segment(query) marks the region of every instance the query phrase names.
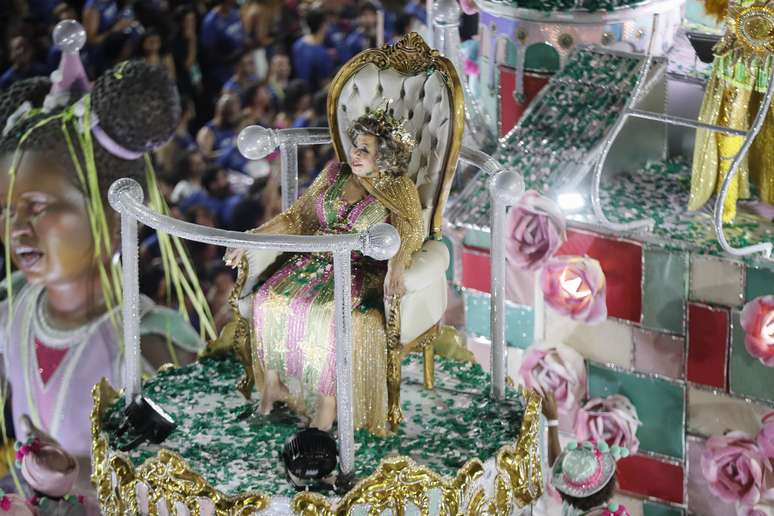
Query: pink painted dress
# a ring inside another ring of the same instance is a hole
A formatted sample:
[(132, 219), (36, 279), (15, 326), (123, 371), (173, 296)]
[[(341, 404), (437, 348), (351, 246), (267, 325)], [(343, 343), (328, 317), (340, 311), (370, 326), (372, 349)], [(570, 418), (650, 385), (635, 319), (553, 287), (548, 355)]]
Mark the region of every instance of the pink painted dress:
[[(21, 284), (20, 288), (14, 284), (12, 318), (10, 327), (7, 322), (9, 313), (7, 300), (0, 303), (0, 350), (3, 354), (5, 375), (10, 385), (14, 426), (18, 440), (26, 440), (20, 418), (26, 413), (34, 424), (58, 442), (65, 451), (79, 459), (83, 477), (87, 479), (90, 470), (88, 459), (91, 449), (91, 435), (92, 387), (105, 377), (117, 389), (121, 386), (123, 363), (120, 340), (108, 313), (80, 328), (69, 331), (56, 330), (46, 325), (43, 307), (45, 296), (43, 286)], [(175, 345), (194, 353), (203, 347), (198, 335), (174, 310), (156, 306), (147, 297), (141, 296), (141, 334), (171, 335)], [(151, 372), (150, 366), (145, 364), (147, 371)]]

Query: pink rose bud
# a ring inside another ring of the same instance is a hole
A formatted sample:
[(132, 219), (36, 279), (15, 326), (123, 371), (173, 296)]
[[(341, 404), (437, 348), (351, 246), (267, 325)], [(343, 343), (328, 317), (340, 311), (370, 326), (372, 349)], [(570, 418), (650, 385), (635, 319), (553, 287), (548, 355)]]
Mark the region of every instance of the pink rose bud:
[(546, 304), (563, 316), (589, 324), (597, 324), (604, 321), (607, 317), (606, 296), (606, 283), (604, 274), (598, 261), (588, 257), (568, 256), (558, 256), (548, 261), (541, 274), (541, 284)]
[(508, 261), (516, 267), (528, 270), (537, 270), (544, 265), (546, 261), (552, 257), (566, 239), (564, 216), (556, 203), (534, 191), (530, 190), (523, 194), (518, 203), (510, 209), (506, 222), (506, 253)]
[(769, 295), (756, 298), (745, 305), (741, 313), (741, 324), (745, 332), (745, 347), (749, 354), (756, 358), (762, 363), (769, 367), (774, 366), (774, 296)]
[(612, 395), (605, 398), (594, 398), (588, 401), (578, 412), (576, 417), (575, 428), (576, 439), (580, 441), (590, 440), (601, 441), (609, 445), (628, 449), (630, 453), (636, 453), (639, 446), (639, 441), (636, 435), (637, 430), (641, 423), (638, 417), (636, 409), (628, 398), (622, 395)]

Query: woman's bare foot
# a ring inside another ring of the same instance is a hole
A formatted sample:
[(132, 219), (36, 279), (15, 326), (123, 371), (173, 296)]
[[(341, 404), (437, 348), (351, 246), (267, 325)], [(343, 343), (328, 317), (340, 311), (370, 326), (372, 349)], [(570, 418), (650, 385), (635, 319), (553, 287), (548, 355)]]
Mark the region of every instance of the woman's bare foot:
[(310, 426), (326, 432), (330, 430), (336, 418), (336, 400), (334, 396), (322, 396), (319, 401), (317, 409), (314, 418), (310, 421)]
[(278, 373), (274, 370), (267, 370), (264, 379), (264, 387), (261, 399), (261, 413), (264, 415), (269, 415), (273, 408), (274, 403), (287, 401), (288, 397), (288, 389), (281, 383)]

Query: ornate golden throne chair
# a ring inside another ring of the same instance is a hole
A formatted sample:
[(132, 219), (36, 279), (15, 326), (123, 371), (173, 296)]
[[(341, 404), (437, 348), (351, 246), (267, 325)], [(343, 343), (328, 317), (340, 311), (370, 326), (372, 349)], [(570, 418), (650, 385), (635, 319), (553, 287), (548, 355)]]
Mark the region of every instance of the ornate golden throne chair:
[[(429, 48), (419, 34), (411, 33), (393, 46), (367, 50), (354, 57), (342, 67), (331, 83), (327, 106), (331, 140), (339, 161), (346, 162), (351, 145), (345, 131), (354, 120), (370, 109), (382, 107), (388, 98), (396, 116), (406, 118), (406, 127), (417, 140), (406, 172), (416, 183), (421, 200), (427, 238), (421, 250), (414, 255), (411, 267), (405, 271), (406, 294), (401, 298), (399, 313), (385, 313), (388, 322), (388, 384), (390, 421), (394, 428), (400, 420), (399, 398), (400, 360), (412, 351), (424, 351), (424, 381), (427, 388), (433, 388), (433, 341), (437, 334), (447, 305), (446, 272), (450, 259), (447, 247), (440, 241), (444, 210), (451, 186), (462, 144), (464, 124), (464, 101), (462, 87), (453, 63)], [(238, 285), (242, 292), (239, 308), (242, 317), (251, 320), (252, 296), (248, 295), (259, 276), (276, 258), (277, 252), (249, 251)]]

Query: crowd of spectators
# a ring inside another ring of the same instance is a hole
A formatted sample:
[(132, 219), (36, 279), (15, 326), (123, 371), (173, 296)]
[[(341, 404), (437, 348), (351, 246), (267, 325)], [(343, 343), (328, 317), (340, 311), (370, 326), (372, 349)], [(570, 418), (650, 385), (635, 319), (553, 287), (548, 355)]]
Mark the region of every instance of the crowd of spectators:
[[(61, 20), (76, 19), (86, 28), (87, 43), (80, 55), (92, 79), (120, 61), (137, 58), (165, 67), (178, 86), (182, 104), (182, 118), (172, 140), (153, 156), (159, 183), (174, 216), (196, 223), (240, 231), (255, 227), (281, 211), (278, 155), (259, 161), (248, 161), (236, 150), (236, 136), (242, 127), (254, 124), (275, 128), (326, 126), (325, 108), (328, 84), (340, 65), (362, 50), (376, 45), (378, 23), (383, 19), (384, 41), (390, 42), (413, 30), (422, 30), (426, 20), (424, 0), (384, 0), (383, 5), (367, 0), (243, 0), (6, 0), (0, 3), (0, 90), (23, 78), (50, 74), (58, 65), (59, 53), (50, 40), (53, 27)], [(226, 300), (234, 280), (232, 271), (222, 266), (222, 248), (194, 244), (188, 246), (219, 326), (229, 319)], [(155, 234), (145, 230), (141, 250), (141, 289), (157, 302), (165, 303), (167, 298)], [(300, 188), (306, 187), (333, 156), (329, 147), (301, 147), (298, 153)]]

